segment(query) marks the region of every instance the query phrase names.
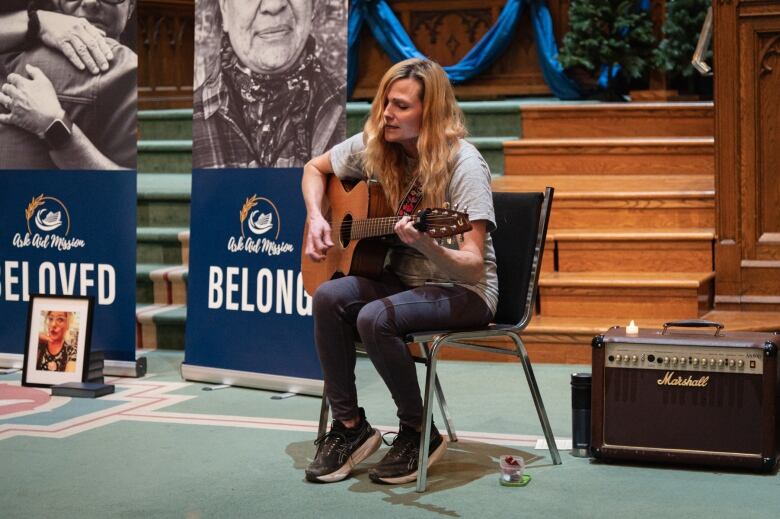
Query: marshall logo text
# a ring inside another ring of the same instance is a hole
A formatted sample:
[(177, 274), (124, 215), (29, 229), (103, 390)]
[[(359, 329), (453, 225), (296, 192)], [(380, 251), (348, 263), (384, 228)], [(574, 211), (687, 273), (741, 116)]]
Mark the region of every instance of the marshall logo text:
[(660, 386), (674, 386), (697, 387), (707, 387), (710, 376), (702, 376), (696, 379), (691, 376), (684, 378), (679, 375), (675, 377), (675, 371), (666, 372), (663, 378), (657, 380), (657, 384)]

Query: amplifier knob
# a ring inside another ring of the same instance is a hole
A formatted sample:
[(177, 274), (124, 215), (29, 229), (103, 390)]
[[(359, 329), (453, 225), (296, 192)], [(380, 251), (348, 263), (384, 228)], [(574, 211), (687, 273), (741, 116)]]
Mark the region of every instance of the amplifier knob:
[(702, 358), (701, 360), (700, 358), (700, 362), (702, 366), (706, 366), (707, 360), (706, 358)]
[(734, 367), (735, 363), (734, 359), (729, 359), (728, 363), (730, 367)]
[(696, 366), (697, 364), (698, 366), (699, 359), (695, 357), (691, 360), (692, 365)]
[(672, 357), (671, 362), (672, 365), (676, 365), (678, 361), (677, 357)]
[(622, 356), (618, 354), (618, 355), (615, 356), (615, 361), (617, 362), (621, 362), (622, 358)]
[(685, 365), (687, 361), (688, 360), (684, 357), (681, 357), (679, 360), (681, 365)]
[(670, 360), (669, 357), (664, 357), (663, 361), (664, 363), (665, 364), (669, 364)]
[(709, 364), (710, 366), (714, 366), (715, 364), (715, 359), (711, 358), (710, 360), (709, 358)]
[(723, 359), (718, 359), (717, 363), (719, 367), (723, 366), (724, 362)]
[(742, 368), (744, 365), (744, 361), (742, 360), (738, 360), (737, 363), (738, 367)]
[(639, 358), (635, 355), (634, 354), (631, 358), (631, 362), (633, 363), (637, 363), (638, 359)]

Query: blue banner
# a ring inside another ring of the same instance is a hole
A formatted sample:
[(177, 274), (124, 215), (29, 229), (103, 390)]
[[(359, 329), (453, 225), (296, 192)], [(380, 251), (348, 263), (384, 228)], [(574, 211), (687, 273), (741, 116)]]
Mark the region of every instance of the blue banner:
[(95, 311), (93, 319), (92, 351), (103, 351), (107, 360), (135, 361), (135, 291), (136, 175), (135, 171), (0, 171), (0, 308), (0, 353), (23, 354), (30, 294), (89, 295), (95, 297)]
[[(314, 346), (311, 313), (311, 297), (304, 291), (300, 271), (300, 250), (306, 213), (300, 189), (302, 169), (268, 168), (264, 169), (243, 169), (197, 170), (193, 172), (190, 255), (185, 363), (185, 372), (196, 366), (283, 377), (322, 380), (322, 374)], [(270, 384), (273, 389), (295, 389), (296, 384)], [(218, 380), (235, 383), (236, 377), (225, 376)], [(265, 385), (247, 380), (244, 385)]]

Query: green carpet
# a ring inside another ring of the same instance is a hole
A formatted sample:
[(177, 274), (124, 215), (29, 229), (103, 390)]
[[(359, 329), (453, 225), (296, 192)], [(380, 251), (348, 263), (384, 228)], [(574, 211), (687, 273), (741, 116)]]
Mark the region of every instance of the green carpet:
[[(430, 469), (428, 493), (416, 494), (413, 484), (398, 486), (375, 485), (367, 478), (367, 468), (385, 452), (380, 450), (343, 482), (327, 485), (305, 483), (302, 472), (314, 452), (313, 440), (320, 400), (301, 396), (272, 401), (270, 392), (240, 388), (203, 391), (204, 384), (182, 382), (177, 371), (183, 355), (178, 352), (149, 353), (149, 375), (141, 380), (119, 379), (113, 399), (87, 400), (73, 399), (48, 411), (3, 419), (0, 399), (0, 518), (170, 517), (175, 518), (248, 517), (467, 517), (774, 517), (780, 508), (780, 489), (777, 475), (760, 475), (744, 472), (596, 463), (562, 452), (563, 466), (552, 466), (548, 452), (524, 446), (462, 441), (451, 445), (442, 462)], [(519, 365), (440, 362), (440, 375), (458, 431), (471, 438), (483, 433), (527, 436), (526, 445), (542, 433)], [(553, 429), (559, 437), (571, 437), (569, 375), (583, 366), (534, 366)], [(385, 428), (395, 427), (396, 421), (389, 395), (367, 359), (358, 359), (357, 378), (361, 401), (372, 424)], [(507, 488), (499, 485), (497, 457), (505, 453), (525, 457), (532, 480), (526, 488)], [(31, 436), (29, 432), (5, 438), (10, 428), (48, 428), (47, 435), (65, 434), (76, 420), (93, 420), (61, 438)], [(19, 374), (0, 375), (0, 397), (18, 384)]]

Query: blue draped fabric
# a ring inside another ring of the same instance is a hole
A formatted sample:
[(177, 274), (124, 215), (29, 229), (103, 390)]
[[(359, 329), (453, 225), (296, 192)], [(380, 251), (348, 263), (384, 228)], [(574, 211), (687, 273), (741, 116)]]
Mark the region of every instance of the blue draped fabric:
[[(393, 62), (415, 57), (425, 57), (417, 48), (385, 0), (352, 0), (350, 11), (348, 43), (349, 47), (348, 83), (349, 93), (353, 91), (357, 75), (358, 47), (359, 33), (364, 21), (368, 24), (375, 38)], [(495, 23), (468, 53), (456, 64), (444, 68), (453, 84), (461, 83), (479, 74), (501, 55), (511, 42), (523, 5), (523, 0), (508, 0)], [(562, 66), (557, 60), (558, 52), (549, 12), (543, 0), (529, 0), (540, 63), (545, 80), (555, 95), (563, 99), (575, 99), (581, 96), (576, 84), (564, 75)]]
[(553, 30), (550, 12), (544, 0), (530, 0), (529, 6), (531, 13), (531, 17), (540, 65), (544, 79), (554, 95), (561, 99), (569, 100), (581, 98), (581, 92), (578, 85), (564, 74), (563, 67), (558, 60), (558, 49)]

